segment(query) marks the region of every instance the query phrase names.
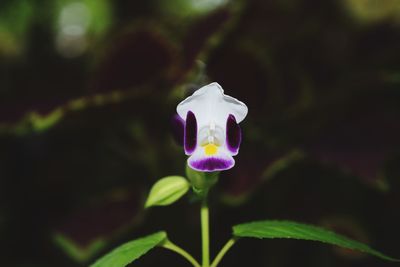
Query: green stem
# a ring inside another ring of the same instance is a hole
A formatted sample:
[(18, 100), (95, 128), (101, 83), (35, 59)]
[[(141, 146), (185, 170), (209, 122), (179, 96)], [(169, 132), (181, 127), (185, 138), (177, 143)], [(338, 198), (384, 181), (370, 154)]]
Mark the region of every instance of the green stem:
[(238, 239), (231, 238), (223, 247), (213, 261), (210, 267), (217, 267), (219, 263), (230, 248), (234, 245), (237, 240)]
[(162, 248), (163, 247), (172, 251), (173, 251), (182, 256), (187, 260), (195, 267), (201, 267), (201, 265), (187, 252), (183, 249), (168, 240), (167, 240), (162, 244)]
[(204, 199), (202, 203), (201, 210), (201, 217), (202, 247), (202, 267), (210, 267), (209, 245), (209, 211), (206, 199)]

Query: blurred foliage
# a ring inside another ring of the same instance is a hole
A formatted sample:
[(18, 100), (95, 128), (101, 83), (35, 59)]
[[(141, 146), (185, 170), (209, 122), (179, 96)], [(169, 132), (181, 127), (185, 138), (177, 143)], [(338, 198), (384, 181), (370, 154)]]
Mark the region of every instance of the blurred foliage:
[(400, 20), (400, 5), (399, 1), (393, 0), (373, 1), (375, 0), (343, 0), (349, 10), (351, 15), (358, 19), (363, 23), (375, 23), (384, 20), (390, 20), (399, 24)]
[[(400, 99), (399, 8), (396, 0), (374, 1), (363, 0), (321, 1), (223, 1), (219, 0), (185, 1), (106, 1), (75, 0), (67, 1), (3, 0), (0, 4), (0, 257), (3, 266), (85, 266), (100, 254), (117, 244), (163, 229), (178, 243), (198, 254), (200, 250), (199, 221), (196, 204), (180, 201), (170, 207), (143, 212), (144, 197), (156, 180), (167, 175), (184, 175), (186, 157), (173, 138), (170, 121), (180, 100), (205, 83), (216, 80), (228, 93), (249, 105), (249, 116), (243, 125), (244, 139), (234, 169), (223, 173), (215, 191), (211, 192), (212, 248), (213, 254), (230, 235), (229, 225), (259, 219), (291, 219), (327, 226), (353, 238), (366, 242), (395, 258), (400, 253), (397, 248), (400, 163)], [(256, 266), (388, 266), (375, 259), (345, 251), (286, 241), (253, 245), (245, 241), (229, 253), (220, 266), (242, 266), (245, 255), (252, 255)], [(137, 266), (155, 266), (167, 260), (173, 266), (186, 266), (184, 261), (170, 254), (155, 251), (157, 257), (142, 257)]]
[(32, 25), (33, 11), (34, 7), (31, 1), (27, 0), (23, 1), (3, 1), (0, 5), (0, 58), (3, 56), (15, 56), (21, 54), (25, 47), (24, 45), (27, 41), (27, 36), (31, 23)]

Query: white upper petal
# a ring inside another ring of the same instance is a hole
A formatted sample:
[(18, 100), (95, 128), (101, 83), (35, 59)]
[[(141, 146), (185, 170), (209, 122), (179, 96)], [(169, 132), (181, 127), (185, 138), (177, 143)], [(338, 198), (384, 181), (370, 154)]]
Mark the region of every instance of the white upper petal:
[(224, 94), (224, 91), (218, 83), (214, 82), (201, 88), (194, 92), (193, 95), (180, 102), (177, 107), (177, 114), (184, 120), (186, 120), (187, 111), (191, 111), (195, 114), (198, 125), (198, 129), (200, 129), (213, 123), (224, 128), (225, 129), (227, 119), (230, 113), (235, 116), (237, 123), (241, 122), (246, 116), (248, 112), (247, 106), (242, 102), (230, 96)]

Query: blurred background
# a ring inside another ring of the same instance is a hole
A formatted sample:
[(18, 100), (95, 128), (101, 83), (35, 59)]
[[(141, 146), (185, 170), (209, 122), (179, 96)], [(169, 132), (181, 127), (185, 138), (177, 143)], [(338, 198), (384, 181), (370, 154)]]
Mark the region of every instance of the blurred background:
[[(171, 239), (200, 258), (200, 231), (198, 205), (188, 197), (169, 207), (143, 210), (144, 200), (152, 184), (163, 176), (175, 174), (184, 175), (186, 157), (174, 136), (174, 130), (170, 123), (177, 103), (196, 89), (212, 81), (220, 83), (228, 94), (246, 102), (250, 113), (242, 125), (244, 138), (235, 168), (223, 173), (218, 184), (211, 194), (212, 254), (216, 253), (229, 237), (233, 224), (262, 219), (289, 219), (320, 225), (367, 243), (391, 256), (399, 258), (400, 216), (400, 0), (330, 0), (320, 1), (298, 0), (150, 0), (146, 1), (110, 0), (0, 0), (0, 257), (1, 267), (70, 267), (87, 266), (102, 254), (121, 243), (163, 229), (167, 230)], [(228, 254), (220, 266), (242, 266), (251, 262), (251, 266), (391, 266), (391, 264), (363, 254), (311, 242), (282, 240), (242, 240)], [(156, 249), (131, 266), (157, 266), (164, 261), (173, 266), (188, 266), (184, 259), (168, 251)]]

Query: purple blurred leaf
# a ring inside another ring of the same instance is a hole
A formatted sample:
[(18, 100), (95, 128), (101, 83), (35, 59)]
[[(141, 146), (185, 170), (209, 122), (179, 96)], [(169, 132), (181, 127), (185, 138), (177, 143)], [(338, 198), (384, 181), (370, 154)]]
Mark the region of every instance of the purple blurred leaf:
[(316, 138), (310, 141), (306, 149), (311, 155), (324, 162), (331, 162), (339, 167), (356, 175), (371, 181), (379, 177), (382, 173), (385, 161), (395, 150), (400, 144), (400, 125), (395, 115), (385, 111), (364, 110), (359, 107), (359, 111), (354, 111), (342, 120), (335, 123), (321, 131)]
[(176, 61), (177, 58), (175, 49), (168, 40), (155, 30), (147, 29), (141, 26), (141, 29), (135, 29), (118, 36), (106, 50), (104, 59), (102, 59), (94, 78), (92, 89), (97, 92), (101, 92), (118, 89), (123, 90), (142, 85), (149, 82), (154, 83), (172, 74), (172, 68), (178, 65)]
[(231, 15), (228, 9), (220, 9), (200, 19), (191, 26), (183, 42), (183, 47), (185, 58), (185, 66), (190, 68), (194, 65), (195, 60), (200, 53), (205, 47), (211, 36), (221, 30), (221, 27), (230, 19)]
[(130, 192), (126, 190), (115, 190), (110, 196), (95, 203), (82, 208), (74, 213), (57, 227), (55, 233), (55, 240), (59, 246), (64, 249), (65, 252), (78, 261), (86, 261), (96, 253), (103, 248), (114, 238), (123, 231), (127, 230), (137, 223), (141, 216), (141, 207), (143, 206), (140, 200), (141, 195), (136, 192)]

